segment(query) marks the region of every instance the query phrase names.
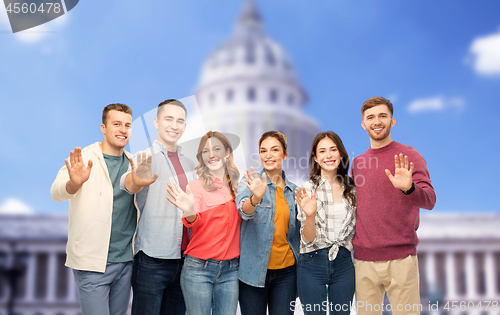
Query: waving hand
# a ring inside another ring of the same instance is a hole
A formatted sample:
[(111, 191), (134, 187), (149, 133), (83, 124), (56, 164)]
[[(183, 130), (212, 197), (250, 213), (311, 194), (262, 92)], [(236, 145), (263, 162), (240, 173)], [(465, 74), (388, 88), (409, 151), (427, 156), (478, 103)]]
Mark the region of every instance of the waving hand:
[(385, 171), (389, 179), (395, 188), (405, 191), (411, 189), (412, 185), (412, 175), (414, 167), (414, 162), (408, 163), (408, 156), (403, 156), (402, 152), (398, 155), (395, 155), (395, 171), (393, 176), (387, 168)]

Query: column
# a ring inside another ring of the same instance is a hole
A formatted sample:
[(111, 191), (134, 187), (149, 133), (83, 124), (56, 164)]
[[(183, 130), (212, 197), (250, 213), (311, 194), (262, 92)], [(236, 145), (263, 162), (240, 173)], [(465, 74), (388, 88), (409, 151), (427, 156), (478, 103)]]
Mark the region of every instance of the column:
[(465, 255), (465, 262), (466, 284), (466, 296), (467, 300), (471, 300), (474, 301), (477, 297), (477, 275), (475, 258), (473, 252), (467, 252)]
[(76, 301), (77, 298), (76, 293), (76, 285), (74, 279), (73, 269), (66, 267), (67, 271), (67, 294), (66, 299), (68, 302), (72, 302)]
[(27, 302), (29, 303), (35, 301), (36, 277), (37, 256), (37, 252), (31, 252), (30, 255), (26, 272), (26, 293), (25, 297)]
[(456, 276), (457, 278), (456, 269), (456, 264), (455, 257), (453, 252), (450, 252), (446, 253), (446, 282), (447, 294), (446, 299), (452, 301), (457, 299), (457, 287)]
[(50, 302), (54, 301), (56, 297), (57, 277), (57, 252), (50, 252), (48, 253), (47, 272), (47, 301)]
[(497, 274), (496, 275), (495, 260), (494, 253), (490, 251), (485, 253), (484, 263), (484, 267), (486, 284), (486, 297), (490, 299), (495, 299), (497, 290), (496, 286)]
[(430, 251), (426, 253), (426, 257), (425, 261), (426, 265), (426, 278), (428, 291), (428, 295), (431, 295), (438, 290), (437, 282), (436, 269), (435, 253), (431, 251)]

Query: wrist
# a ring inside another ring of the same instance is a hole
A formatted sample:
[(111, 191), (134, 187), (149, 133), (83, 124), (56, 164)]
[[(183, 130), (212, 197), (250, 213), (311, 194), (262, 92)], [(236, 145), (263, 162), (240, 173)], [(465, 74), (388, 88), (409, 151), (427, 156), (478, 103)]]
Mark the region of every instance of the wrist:
[(70, 180), (68, 180), (68, 182), (66, 184), (66, 191), (71, 194), (75, 194), (81, 187), (83, 185), (77, 185)]
[(312, 212), (314, 213), (308, 214), (306, 212), (306, 219), (310, 219), (315, 218), (316, 214), (316, 211)]
[(412, 181), (411, 186), (410, 188), (406, 190), (402, 190), (402, 191), (405, 195), (409, 195), (410, 194), (415, 190), (415, 186), (413, 182)]
[(262, 199), (257, 197), (253, 194), (251, 194), (249, 198), (249, 203), (250, 201), (251, 206), (255, 207), (259, 204)]
[(197, 217), (195, 213), (192, 214), (184, 213), (184, 217), (188, 223), (193, 223), (196, 219)]

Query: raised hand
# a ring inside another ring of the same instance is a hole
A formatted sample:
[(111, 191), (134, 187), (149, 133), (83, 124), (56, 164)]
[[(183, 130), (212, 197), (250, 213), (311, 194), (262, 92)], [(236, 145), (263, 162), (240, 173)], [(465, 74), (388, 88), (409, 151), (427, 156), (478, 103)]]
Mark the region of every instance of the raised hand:
[(313, 190), (310, 198), (305, 189), (306, 188), (299, 189), (301, 188), (297, 188), (295, 192), (296, 198), (296, 200), (301, 209), (303, 210), (307, 217), (315, 216), (317, 208), (316, 196), (314, 191)]
[(412, 174), (414, 167), (414, 162), (408, 163), (408, 156), (403, 156), (402, 152), (398, 155), (395, 155), (395, 172), (393, 176), (387, 168), (385, 171), (389, 179), (395, 188), (405, 191), (411, 189), (412, 185)]
[(80, 147), (76, 147), (74, 151), (70, 151), (70, 155), (69, 160), (65, 158), (66, 167), (67, 167), (70, 180), (68, 182), (66, 186), (67, 191), (72, 194), (76, 193), (81, 186), (89, 179), (93, 163), (90, 159), (87, 166), (85, 166), (82, 156)]
[(253, 167), (251, 167), (252, 173), (250, 173), (247, 169), (244, 175), (245, 177), (248, 183), (247, 183), (243, 181), (242, 182), (252, 193), (255, 197), (256, 199), (260, 201), (263, 197), (267, 189), (267, 180), (265, 171), (262, 175), (262, 180), (259, 176)]
[(182, 191), (182, 190), (176, 182), (173, 182), (173, 184), (168, 184), (167, 191), (171, 197), (167, 196), (166, 198), (173, 204), (178, 208), (184, 212), (186, 217), (195, 214), (194, 207), (194, 196), (188, 184), (186, 187), (186, 192)]
[(150, 185), (155, 182), (158, 177), (158, 174), (152, 174), (151, 170), (152, 156), (147, 154), (146, 152), (142, 152), (137, 154), (137, 167), (135, 167), (134, 163), (132, 158), (128, 158), (131, 166), (131, 170), (132, 182), (134, 186), (138, 187), (142, 187)]

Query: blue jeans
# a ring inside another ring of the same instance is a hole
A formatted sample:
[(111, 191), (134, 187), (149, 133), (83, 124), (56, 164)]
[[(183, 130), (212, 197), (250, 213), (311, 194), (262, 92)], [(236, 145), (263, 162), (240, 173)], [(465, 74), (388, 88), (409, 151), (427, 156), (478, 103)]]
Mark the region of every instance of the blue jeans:
[(298, 287), (299, 297), (304, 309), (304, 314), (326, 314), (326, 309), (330, 309), (330, 314), (342, 314), (349, 315), (355, 289), (355, 273), (350, 251), (343, 247), (340, 247), (337, 256), (333, 261), (329, 261), (328, 254), (330, 248), (326, 248), (304, 254), (300, 254), (298, 270)]
[(132, 315), (166, 315), (184, 315), (186, 310), (182, 293), (180, 286), (180, 274), (182, 269), (183, 259), (159, 259), (148, 256), (141, 251), (136, 254), (134, 261), (132, 275), (133, 300), (132, 305)]
[(280, 269), (267, 269), (265, 287), (261, 288), (248, 285), (240, 281), (240, 289), (239, 298), (241, 315), (266, 315), (266, 310), (269, 306), (269, 315), (293, 315), (292, 304), (296, 299), (297, 293), (296, 286), (297, 280), (296, 265)]
[(236, 258), (229, 260), (215, 260), (211, 259), (205, 260), (186, 255), (181, 277), (181, 287), (186, 303), (187, 315), (227, 315), (236, 314), (238, 302), (238, 274), (239, 260)]
[(122, 263), (108, 263), (104, 273), (85, 271), (73, 269), (74, 278), (77, 288), (78, 299), (80, 304), (83, 315), (126, 315), (130, 298), (131, 288), (130, 282), (132, 271), (132, 262), (126, 262)]

